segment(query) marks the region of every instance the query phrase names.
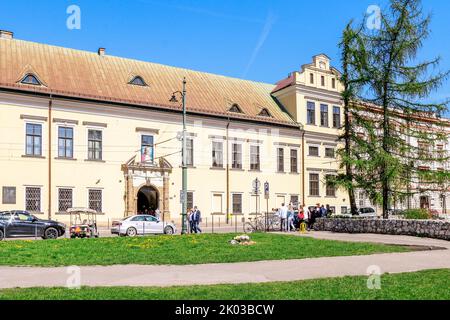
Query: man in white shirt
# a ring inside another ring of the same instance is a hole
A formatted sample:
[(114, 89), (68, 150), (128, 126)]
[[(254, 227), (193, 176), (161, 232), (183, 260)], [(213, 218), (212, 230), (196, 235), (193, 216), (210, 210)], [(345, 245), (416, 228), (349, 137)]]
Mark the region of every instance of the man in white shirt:
[(281, 221), (281, 230), (282, 232), (284, 228), (285, 230), (286, 224), (288, 213), (288, 209), (285, 205), (284, 202), (279, 210), (279, 214)]

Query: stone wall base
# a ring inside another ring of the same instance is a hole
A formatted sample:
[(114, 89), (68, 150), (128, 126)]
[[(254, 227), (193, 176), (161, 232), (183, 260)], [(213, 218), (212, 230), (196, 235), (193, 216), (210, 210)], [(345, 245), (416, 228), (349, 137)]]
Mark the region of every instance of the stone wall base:
[(329, 231), (337, 233), (371, 233), (378, 234), (401, 235), (413, 236), (430, 238), (446, 240), (450, 241), (450, 222), (423, 220), (394, 220), (372, 219), (356, 219), (333, 218), (329, 219), (317, 219), (313, 230), (320, 231)]

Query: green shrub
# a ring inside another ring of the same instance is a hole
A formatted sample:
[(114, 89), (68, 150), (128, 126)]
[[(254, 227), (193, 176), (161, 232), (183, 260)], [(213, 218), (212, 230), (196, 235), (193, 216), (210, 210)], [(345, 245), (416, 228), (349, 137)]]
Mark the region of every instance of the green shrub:
[(423, 209), (409, 209), (411, 210), (407, 210), (404, 212), (404, 216), (406, 219), (413, 220), (426, 220), (431, 218), (429, 213), (427, 210)]

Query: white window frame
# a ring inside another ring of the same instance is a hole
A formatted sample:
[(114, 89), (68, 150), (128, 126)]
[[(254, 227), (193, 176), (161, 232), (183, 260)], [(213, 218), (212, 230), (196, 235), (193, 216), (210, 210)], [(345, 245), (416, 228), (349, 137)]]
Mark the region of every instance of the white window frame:
[[(249, 170), (259, 172), (257, 171), (262, 171), (262, 161), (261, 157), (262, 151), (262, 144), (260, 143), (250, 143), (249, 146), (248, 150), (249, 152)], [(259, 148), (258, 152), (259, 151), (258, 155), (259, 157), (259, 169), (252, 169), (252, 153), (251, 151), (252, 147), (257, 147)]]
[[(226, 140), (222, 139), (211, 139), (210, 142), (211, 149), (210, 156), (211, 157), (210, 160), (211, 168), (215, 169), (219, 169), (224, 168), (225, 164), (225, 160), (226, 144)], [(222, 145), (222, 165), (220, 166), (214, 166), (214, 160), (213, 155), (214, 147), (214, 143), (221, 143)]]
[[(25, 140), (24, 149), (24, 153), (22, 153), (26, 156), (33, 157), (44, 157), (44, 131), (44, 125), (46, 122), (47, 121), (31, 120), (26, 120), (25, 118), (24, 123), (24, 134)], [(41, 125), (41, 154), (39, 155), (28, 155), (27, 152), (27, 145), (26, 141), (27, 137), (27, 124), (36, 125)]]
[[(234, 170), (243, 170), (244, 168), (244, 145), (242, 142), (234, 140), (231, 140), (229, 141), (230, 145), (230, 151), (231, 169)], [(241, 158), (240, 160), (241, 168), (233, 168), (233, 145), (239, 145), (241, 149)]]
[[(104, 153), (105, 147), (105, 127), (91, 126), (87, 126), (86, 129), (86, 142), (87, 146), (85, 152), (86, 150), (86, 159), (89, 161), (105, 161), (105, 151)], [(89, 159), (89, 132), (90, 130), (101, 131), (102, 133), (102, 140), (101, 155), (102, 153), (101, 159)], [(140, 150), (139, 153), (140, 155)]]
[[(64, 123), (61, 122), (56, 124), (56, 133), (57, 131), (56, 138), (56, 151), (58, 159), (74, 159), (75, 157), (75, 128), (76, 126), (72, 124)], [(70, 128), (73, 130), (72, 145), (72, 158), (68, 158), (62, 157), (59, 156), (59, 128), (61, 127), (66, 128)]]
[[(315, 144), (308, 144), (308, 156), (314, 157), (321, 157), (321, 145)], [(310, 151), (310, 147), (317, 147), (318, 149), (318, 154), (317, 156), (315, 155), (311, 155)]]
[(210, 202), (211, 213), (225, 213), (223, 212), (215, 212), (214, 207), (214, 198), (216, 195), (220, 195), (221, 199), (221, 211), (225, 211), (223, 210), (224, 198), (225, 192), (211, 192), (211, 204)]
[[(230, 196), (231, 197), (230, 201), (231, 205), (231, 213), (234, 214), (244, 214), (244, 193), (240, 192), (232, 192)], [(240, 195), (241, 197), (241, 212), (239, 213), (235, 213), (234, 210), (234, 206), (233, 199), (234, 195)]]
[[(292, 174), (297, 174), (301, 171), (299, 157), (300, 153), (300, 149), (298, 148), (291, 148), (293, 147), (289, 148), (289, 172)], [(292, 169), (292, 156), (291, 151), (296, 151), (297, 154), (296, 159), (296, 172), (293, 172)]]

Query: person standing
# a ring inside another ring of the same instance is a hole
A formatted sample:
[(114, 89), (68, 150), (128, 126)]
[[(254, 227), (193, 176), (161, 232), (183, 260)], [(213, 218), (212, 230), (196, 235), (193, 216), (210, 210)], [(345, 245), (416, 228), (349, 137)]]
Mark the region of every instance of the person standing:
[(327, 210), (324, 205), (322, 205), (320, 210), (321, 216), (322, 218), (326, 218), (327, 214)]
[(307, 204), (303, 204), (302, 208), (303, 214), (303, 221), (306, 225), (307, 227), (308, 232), (309, 230), (309, 222), (311, 215), (311, 213), (309, 209), (306, 205)]
[(279, 210), (279, 214), (281, 221), (280, 220), (281, 226), (281, 231), (285, 231), (283, 230), (286, 229), (286, 225), (288, 212), (288, 209), (284, 203), (283, 203), (280, 209)]
[(326, 207), (327, 213), (327, 217), (330, 217), (332, 215), (331, 208), (329, 204), (327, 204)]
[(321, 213), (321, 209), (320, 204), (317, 204), (316, 206), (311, 213), (311, 216), (309, 222), (309, 229), (312, 230), (317, 217), (320, 217)]
[(195, 233), (202, 233), (202, 231), (200, 227), (201, 217), (201, 213), (197, 206), (195, 206), (194, 209), (194, 229)]

